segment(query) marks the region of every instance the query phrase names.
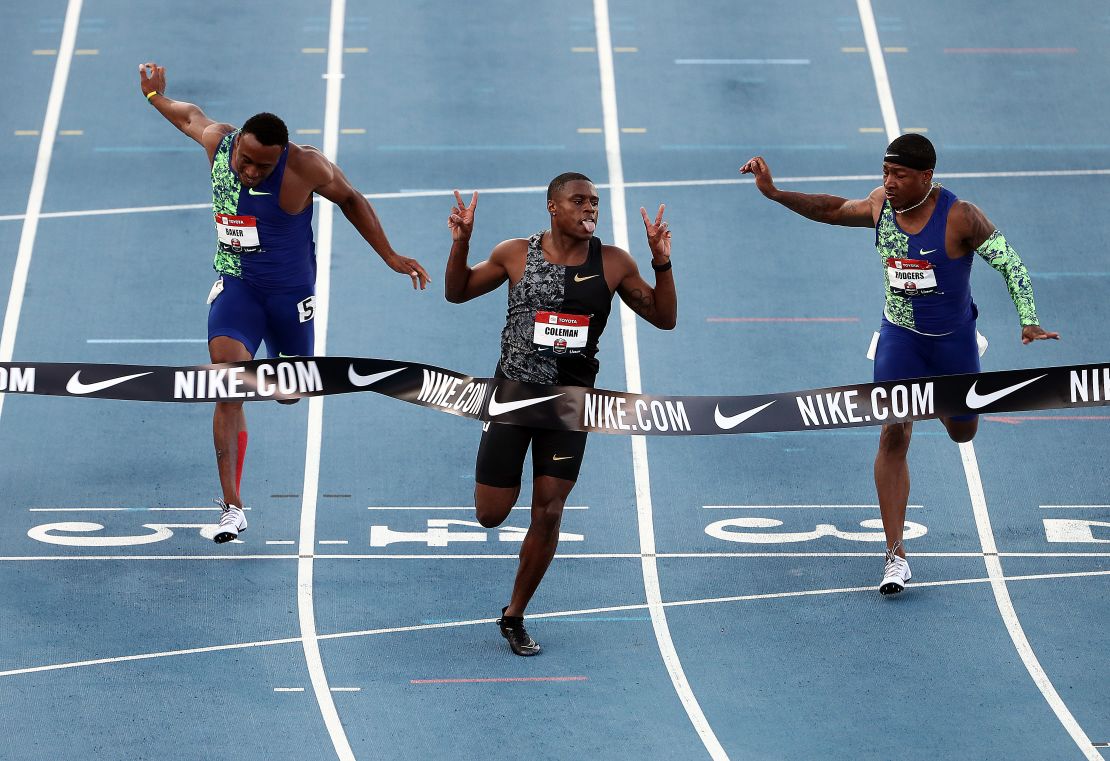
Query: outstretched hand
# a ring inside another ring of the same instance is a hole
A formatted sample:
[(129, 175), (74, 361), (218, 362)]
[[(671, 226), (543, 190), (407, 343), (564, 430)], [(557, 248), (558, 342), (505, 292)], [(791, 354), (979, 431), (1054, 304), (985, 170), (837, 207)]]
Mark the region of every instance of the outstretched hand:
[(1022, 344), (1026, 345), (1034, 341), (1039, 340), (1052, 339), (1059, 340), (1059, 333), (1046, 331), (1041, 326), (1035, 325), (1025, 325), (1022, 329)]
[(660, 204), (655, 220), (651, 221), (644, 207), (640, 208), (641, 213), (645, 226), (649, 247), (652, 253), (653, 263), (662, 264), (670, 259), (671, 251), (671, 233), (667, 222), (663, 220), (665, 205)]
[(775, 187), (770, 169), (765, 160), (758, 156), (751, 159), (742, 166), (739, 170), (741, 174), (753, 174), (757, 189), (766, 196), (775, 190)]
[(385, 261), (387, 265), (396, 272), (407, 275), (412, 279), (413, 288), (423, 290), (431, 279), (425, 269), (420, 265), (418, 261), (412, 258), (397, 255)]
[(470, 241), (478, 198), (478, 192), (474, 191), (469, 205), (465, 205), (458, 190), (454, 190), (456, 205), (452, 210), (448, 220), (448, 225), (451, 231), (453, 241)]
[(156, 64), (152, 62), (147, 62), (139, 66), (140, 80), (140, 86), (144, 96), (148, 96), (152, 92), (156, 92), (164, 95), (166, 86), (165, 67)]

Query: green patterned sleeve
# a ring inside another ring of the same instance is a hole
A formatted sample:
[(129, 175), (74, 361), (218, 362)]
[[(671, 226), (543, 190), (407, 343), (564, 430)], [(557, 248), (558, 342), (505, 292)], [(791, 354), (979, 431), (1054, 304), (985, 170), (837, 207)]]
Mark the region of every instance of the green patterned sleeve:
[(1039, 324), (1036, 311), (1032, 286), (1027, 269), (1018, 254), (1006, 240), (1002, 233), (996, 229), (976, 251), (990, 266), (1002, 274), (1006, 281), (1009, 292), (1017, 310), (1022, 326)]

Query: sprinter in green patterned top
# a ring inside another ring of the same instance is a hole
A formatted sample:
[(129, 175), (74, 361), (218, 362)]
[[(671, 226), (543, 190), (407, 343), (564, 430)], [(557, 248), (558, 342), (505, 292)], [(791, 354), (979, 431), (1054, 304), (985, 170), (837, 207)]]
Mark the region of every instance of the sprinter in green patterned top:
[[(314, 193), (334, 202), (364, 239), (392, 270), (411, 278), (414, 288), (424, 289), (430, 277), (416, 260), (399, 255), (391, 246), (371, 205), (347, 180), (338, 167), (315, 148), (289, 142), (287, 126), (274, 114), (262, 113), (250, 118), (241, 129), (209, 119), (196, 105), (167, 98), (165, 69), (152, 62), (139, 65), (140, 85), (145, 97), (169, 122), (204, 148), (211, 166), (214, 223), (217, 239), (214, 267), (220, 275), (209, 296), (208, 345), (213, 364), (251, 361), (264, 339), (271, 357), (312, 355), (314, 347), (316, 257), (311, 227)], [(248, 435), (241, 401), (216, 403), (212, 428), (224, 511), (214, 538), (217, 543), (233, 540), (247, 527), (239, 489)]]
[[(880, 382), (930, 376), (980, 372), (976, 323), (977, 309), (970, 292), (970, 271), (976, 253), (1004, 277), (1018, 314), (1023, 344), (1060, 336), (1039, 326), (1031, 284), (1025, 265), (1001, 233), (977, 207), (932, 182), (937, 157), (930, 141), (920, 134), (905, 134), (894, 140), (885, 151), (882, 185), (860, 200), (779, 190), (763, 157), (751, 158), (739, 171), (753, 174), (758, 189), (767, 197), (812, 220), (837, 225), (874, 228), (876, 247), (884, 273), (884, 311), (875, 352), (874, 381)], [(901, 593), (911, 576), (902, 541), (910, 484), (907, 457), (913, 423), (884, 425), (873, 472), (887, 543), (886, 565), (879, 590), (883, 595)], [(977, 430), (977, 415), (941, 418), (951, 439), (958, 442), (971, 441)]]

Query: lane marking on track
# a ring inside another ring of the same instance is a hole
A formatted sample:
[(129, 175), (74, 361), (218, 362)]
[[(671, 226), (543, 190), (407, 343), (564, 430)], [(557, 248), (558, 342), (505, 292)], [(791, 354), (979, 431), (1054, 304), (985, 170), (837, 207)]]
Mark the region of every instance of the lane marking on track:
[[(878, 509), (879, 504), (838, 504), (826, 503), (824, 504), (783, 504), (775, 505), (771, 504), (757, 505), (752, 504), (746, 505), (702, 505), (703, 509), (779, 509), (783, 508), (792, 509), (832, 509), (836, 508), (857, 509), (863, 508)], [(906, 506), (911, 509), (923, 509), (924, 505), (916, 504)]]
[[(49, 172), (53, 149), (56, 139), (82, 8), (82, 0), (69, 0), (62, 28), (62, 34), (47, 103), (30, 187), (11, 281), (11, 285), (0, 338), (0, 362), (12, 362), (18, 328)], [(0, 392), (0, 414), (7, 395)]]
[(678, 65), (808, 65), (812, 62), (808, 59), (675, 59), (674, 63)]
[[(0, 562), (143, 561), (228, 561), (241, 562), (247, 560), (291, 560), (309, 557), (318, 560), (433, 560), (437, 561), (460, 560), (519, 560), (519, 554), (476, 553), (461, 554), (412, 553), (344, 553), (340, 554), (314, 553), (303, 556), (286, 554), (156, 555), (38, 555), (0, 556)], [(746, 552), (674, 552), (649, 555), (641, 553), (556, 553), (555, 560), (641, 560), (645, 558), (672, 559), (843, 558), (880, 558), (882, 553), (854, 551), (794, 552), (787, 551)], [(995, 554), (1001, 558), (1056, 559), (1110, 558), (1110, 552), (1000, 552)], [(981, 551), (918, 551), (913, 553), (913, 557), (952, 558), (982, 558), (987, 555)], [(266, 545), (287, 545), (296, 544), (292, 540), (266, 540)]]
[[(366, 509), (374, 511), (466, 511), (473, 512), (476, 508), (473, 506), (371, 506)], [(585, 510), (590, 509), (586, 506), (565, 506), (562, 510)], [(515, 511), (531, 511), (531, 506), (523, 505), (525, 506), (515, 506), (511, 509)]]
[[(85, 667), (236, 650), (241, 650), (301, 643), (301, 637), (285, 638), (128, 655), (19, 668), (0, 671), (0, 678)], [(874, 593), (874, 585), (823, 589), (684, 600), (661, 603), (665, 607), (678, 607), (831, 595), (863, 592)], [(328, 640), (488, 625), (497, 622), (494, 618), (475, 619), (362, 630), (319, 635), (319, 639)], [(649, 610), (649, 604), (639, 603), (577, 610), (529, 614), (529, 619), (556, 619), (597, 614)], [(1110, 576), (1110, 569), (1097, 571), (1021, 575), (1003, 578), (1008, 582), (1067, 579)], [(911, 588), (926, 587), (956, 587), (991, 583), (991, 578), (968, 578), (913, 583)]]
[[(644, 436), (631, 436), (631, 443), (636, 499), (636, 509), (645, 595), (657, 644), (674, 689), (698, 735), (713, 760), (718, 761), (729, 758), (711, 727), (689, 683), (673, 642), (662, 601), (657, 561), (647, 445)], [(615, 246), (630, 251), (616, 89), (608, 0), (594, 0), (593, 5), (597, 44), (606, 156), (611, 195), (610, 209)], [(627, 387), (632, 393), (641, 393), (641, 378), (635, 313), (621, 300), (620, 319)]]
[(707, 317), (705, 322), (714, 323), (859, 323), (861, 318), (855, 317)]
[[(934, 176), (939, 180), (966, 179), (987, 179), (1066, 178), (1086, 176), (1110, 176), (1110, 169), (1077, 169), (1073, 170), (1026, 170), (979, 172), (939, 173)], [(40, 213), (40, 219), (54, 219), (93, 216), (108, 216), (141, 213), (155, 213), (211, 209), (209, 203), (198, 203), (48, 212)], [(755, 180), (743, 178), (722, 178), (718, 179), (638, 181), (624, 183), (624, 188), (666, 188), (753, 185)], [(453, 189), (421, 189), (362, 194), (369, 200), (392, 200), (418, 198), (453, 197)], [(775, 178), (778, 183), (881, 182), (881, 176), (874, 174), (856, 175), (803, 176)], [(546, 193), (548, 186), (520, 186), (516, 187), (468, 188), (459, 191), (469, 193), (473, 190), (485, 195)], [(190, 149), (169, 146), (144, 148), (96, 148), (100, 150), (171, 152), (183, 152)], [(0, 222), (24, 220), (24, 214), (0, 215)], [(724, 146), (730, 149), (759, 149), (754, 146)], [(595, 183), (599, 189), (610, 189), (608, 183)], [(830, 146), (812, 146), (812, 150), (827, 150)], [(479, 146), (472, 149), (490, 149), (492, 146)], [(711, 148), (715, 146), (689, 146), (694, 147)]]
[(154, 339), (130, 338), (123, 338), (119, 339), (86, 339), (86, 344), (191, 344), (208, 343), (207, 339), (199, 338), (176, 338)]
[(476, 684), (499, 683), (544, 682), (573, 682), (588, 681), (588, 676), (549, 676), (547, 677), (507, 677), (485, 678), (451, 678), (429, 679), (411, 679), (410, 684), (418, 685), (431, 684)]
[[(297, 603), (301, 642), (314, 694), (334, 749), (339, 761), (354, 761), (355, 757), (334, 703), (320, 652), (314, 610), (314, 552), (316, 544), (316, 517), (323, 429), (324, 397), (315, 397), (309, 400), (306, 443), (304, 480), (300, 517), (297, 574)], [(327, 71), (323, 76), (326, 83), (323, 153), (332, 162), (336, 162), (339, 142), (339, 122), (343, 75), (342, 71), (345, 0), (331, 0), (330, 8)], [(334, 228), (334, 203), (321, 203), (316, 250), (318, 266), (316, 288), (316, 350), (326, 355), (328, 321), (330, 306), (330, 274)]]

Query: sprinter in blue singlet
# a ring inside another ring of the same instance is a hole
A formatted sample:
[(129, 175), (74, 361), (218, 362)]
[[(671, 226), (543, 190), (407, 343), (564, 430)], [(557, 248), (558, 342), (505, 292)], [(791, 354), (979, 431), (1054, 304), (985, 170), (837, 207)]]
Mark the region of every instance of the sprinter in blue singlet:
[[(975, 323), (977, 312), (969, 287), (974, 252), (1003, 275), (1019, 316), (1023, 344), (1060, 337), (1039, 327), (1029, 275), (1022, 261), (1003, 236), (978, 208), (932, 182), (937, 155), (930, 141), (920, 134), (905, 134), (896, 139), (887, 147), (883, 164), (883, 184), (864, 199), (848, 200), (840, 197), (783, 191), (775, 187), (769, 168), (761, 157), (752, 158), (740, 170), (754, 175), (757, 188), (769, 198), (810, 219), (836, 225), (875, 228), (876, 246), (884, 271), (885, 306), (875, 353), (874, 379), (878, 382), (941, 375), (971, 373), (980, 371)], [(883, 425), (874, 472), (887, 549), (884, 575), (878, 589), (883, 595), (901, 593), (911, 576), (902, 541), (910, 485), (907, 457), (913, 423)], [(971, 441), (977, 430), (977, 415), (941, 419), (950, 437), (957, 442)]]
[[(314, 344), (316, 258), (311, 226), (314, 193), (332, 201), (391, 269), (411, 278), (414, 288), (424, 289), (430, 277), (416, 260), (399, 255), (391, 246), (370, 203), (350, 184), (337, 166), (315, 148), (289, 142), (287, 126), (275, 115), (264, 112), (248, 119), (241, 129), (209, 119), (197, 106), (165, 97), (165, 68), (147, 62), (139, 66), (141, 90), (151, 105), (178, 129), (203, 146), (210, 160), (217, 245), (214, 266), (219, 276), (209, 296), (208, 344), (212, 363), (237, 363), (251, 360), (263, 341), (271, 357), (312, 355)], [(215, 404), (213, 433), (222, 498), (216, 501), (224, 508), (214, 539), (218, 544), (235, 539), (247, 526), (239, 489), (248, 436), (241, 401)]]

